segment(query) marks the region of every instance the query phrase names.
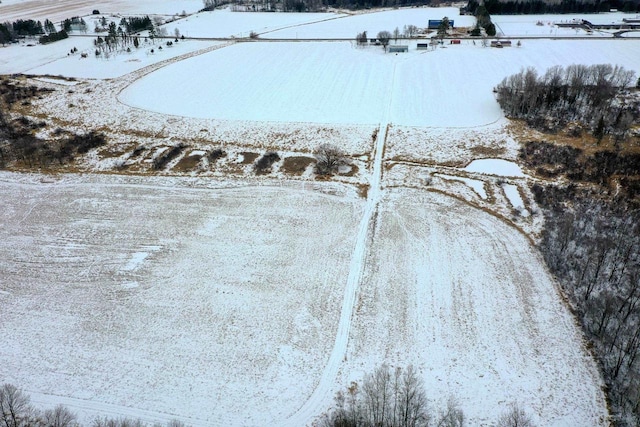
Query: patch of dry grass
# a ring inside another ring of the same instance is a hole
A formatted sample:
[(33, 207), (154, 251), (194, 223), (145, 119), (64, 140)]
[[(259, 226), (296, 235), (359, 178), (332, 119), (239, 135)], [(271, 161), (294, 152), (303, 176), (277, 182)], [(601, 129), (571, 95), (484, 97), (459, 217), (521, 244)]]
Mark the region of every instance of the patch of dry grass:
[(292, 156), (284, 159), (283, 164), (281, 170), (288, 174), (295, 175), (302, 175), (310, 165), (316, 162), (315, 158), (304, 156)]
[(191, 171), (195, 170), (198, 166), (202, 158), (202, 155), (195, 154), (197, 155), (189, 154), (191, 155), (184, 156), (173, 168), (173, 170), (182, 171)]

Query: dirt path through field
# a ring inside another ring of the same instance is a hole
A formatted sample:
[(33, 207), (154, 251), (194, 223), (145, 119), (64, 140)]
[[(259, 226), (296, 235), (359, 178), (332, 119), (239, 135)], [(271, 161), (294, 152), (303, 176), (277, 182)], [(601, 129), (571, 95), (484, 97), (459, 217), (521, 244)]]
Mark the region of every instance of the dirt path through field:
[(367, 203), (358, 228), (356, 243), (351, 260), (342, 306), (341, 314), (333, 350), (318, 385), (311, 396), (299, 410), (281, 425), (295, 427), (305, 425), (316, 416), (326, 411), (326, 402), (331, 400), (331, 393), (335, 390), (337, 377), (346, 357), (355, 306), (359, 288), (365, 268), (373, 230), (382, 194), (383, 157), (394, 90), (395, 70), (394, 66), (393, 80), (386, 98), (390, 100), (385, 110), (384, 119), (380, 125), (374, 147), (372, 170), (369, 180), (369, 190), (367, 194)]

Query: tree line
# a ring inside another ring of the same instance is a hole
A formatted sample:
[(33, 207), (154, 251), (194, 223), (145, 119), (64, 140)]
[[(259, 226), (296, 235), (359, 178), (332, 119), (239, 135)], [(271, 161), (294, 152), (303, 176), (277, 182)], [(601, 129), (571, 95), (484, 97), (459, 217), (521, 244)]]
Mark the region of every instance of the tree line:
[[(490, 14), (504, 15), (509, 14), (554, 14), (577, 13), (591, 13), (608, 12), (612, 9), (616, 9), (625, 12), (640, 12), (640, 3), (630, 0), (597, 0), (593, 1), (575, 0), (562, 0), (558, 2), (553, 2), (542, 0), (517, 1), (485, 0), (484, 5)], [(467, 8), (472, 14), (479, 5), (478, 0), (469, 0)]]
[(520, 150), (519, 159), (538, 175), (547, 178), (561, 178), (565, 185), (537, 184), (532, 187), (533, 196), (544, 214), (545, 222), (538, 246), (548, 267), (557, 279), (579, 323), (603, 374), (614, 425), (622, 427), (640, 426), (640, 274), (640, 154), (634, 151), (588, 150), (540, 141), (530, 141)]
[[(6, 383), (0, 387), (0, 424), (4, 427), (81, 427), (77, 415), (65, 406), (60, 404), (53, 409), (41, 410), (30, 404), (30, 396), (12, 384)], [(139, 419), (103, 417), (97, 417), (90, 423), (90, 427), (147, 427), (148, 425)], [(151, 427), (186, 427), (184, 423), (178, 420), (172, 420), (164, 424), (156, 423)]]
[(40, 20), (36, 21), (31, 19), (25, 20), (20, 19), (13, 22), (0, 23), (0, 44), (5, 45), (16, 40), (21, 37), (30, 36), (39, 36), (39, 42), (43, 44), (49, 43), (67, 38), (70, 31), (77, 29), (86, 32), (87, 28), (86, 23), (83, 18), (77, 17), (62, 20), (61, 31), (57, 30), (53, 22), (48, 19), (44, 20), (44, 25)]
[[(397, 367), (393, 369), (384, 364), (365, 377), (360, 385), (354, 382), (343, 391), (338, 392), (335, 398), (335, 406), (320, 419), (320, 427), (463, 427), (466, 422), (464, 411), (454, 397), (449, 398), (445, 407), (437, 411), (432, 411), (423, 382), (414, 367), (410, 365), (404, 369)], [(534, 427), (532, 419), (524, 409), (515, 403), (508, 406), (496, 420), (496, 427)]]
[(618, 142), (622, 141), (633, 124), (637, 123), (640, 116), (640, 99), (626, 90), (634, 80), (635, 73), (622, 67), (609, 64), (600, 64), (588, 66), (575, 64), (567, 67), (555, 66), (540, 75), (532, 66), (505, 78), (494, 89), (498, 103), (508, 117), (526, 120), (529, 125), (542, 131), (557, 131), (571, 122), (577, 122), (583, 127), (589, 129), (599, 142), (605, 135), (610, 135)]
[[(242, 10), (251, 11), (272, 11), (295, 12), (317, 12), (324, 11), (328, 8), (342, 8), (355, 10), (379, 7), (397, 7), (412, 6), (429, 5), (433, 2), (430, 0), (255, 0), (251, 1), (231, 0), (203, 0), (204, 7), (201, 11), (211, 11), (218, 7), (229, 4), (234, 5), (242, 6)], [(433, 3), (440, 2), (438, 0)]]
[(640, 209), (624, 200), (614, 197), (602, 197), (603, 191), (597, 188), (587, 189), (573, 185), (562, 187), (543, 187), (537, 184), (533, 189), (537, 202), (545, 209), (545, 225), (540, 247), (545, 260), (552, 273), (557, 277), (564, 293), (568, 298), (599, 363), (607, 386), (606, 391), (616, 426), (640, 426)]

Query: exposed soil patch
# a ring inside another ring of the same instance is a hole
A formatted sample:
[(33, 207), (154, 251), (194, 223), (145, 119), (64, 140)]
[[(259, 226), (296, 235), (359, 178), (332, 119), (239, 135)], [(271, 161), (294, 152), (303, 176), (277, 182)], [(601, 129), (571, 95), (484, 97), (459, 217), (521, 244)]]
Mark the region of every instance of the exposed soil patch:
[(240, 154), (242, 157), (242, 161), (239, 163), (244, 164), (251, 164), (260, 156), (259, 153), (249, 152), (241, 152)]
[(286, 173), (294, 175), (302, 175), (311, 164), (315, 163), (316, 160), (314, 158), (305, 156), (294, 156), (285, 158), (281, 169)]
[(197, 168), (202, 158), (202, 155), (196, 154), (191, 154), (184, 157), (174, 166), (173, 170), (186, 171), (191, 171)]

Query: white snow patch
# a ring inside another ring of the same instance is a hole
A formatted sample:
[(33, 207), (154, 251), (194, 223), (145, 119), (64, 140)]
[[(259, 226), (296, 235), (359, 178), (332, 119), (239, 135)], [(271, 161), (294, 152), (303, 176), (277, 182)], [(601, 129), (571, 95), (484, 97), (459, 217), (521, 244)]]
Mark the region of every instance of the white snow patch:
[(464, 170), (470, 172), (492, 175), (510, 177), (523, 177), (525, 176), (520, 167), (516, 163), (501, 159), (478, 159), (471, 162)]
[(36, 80), (65, 86), (74, 86), (78, 84), (80, 82), (61, 79), (42, 77), (38, 77), (40, 78), (36, 78)]
[(450, 175), (440, 174), (435, 175), (447, 180), (456, 181), (462, 182), (473, 189), (483, 200), (487, 200), (487, 194), (484, 186), (484, 182), (480, 180)]
[(517, 186), (513, 184), (503, 184), (502, 187), (505, 194), (511, 205), (520, 212), (523, 216), (528, 217), (529, 213), (525, 206)]

